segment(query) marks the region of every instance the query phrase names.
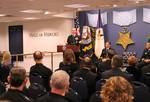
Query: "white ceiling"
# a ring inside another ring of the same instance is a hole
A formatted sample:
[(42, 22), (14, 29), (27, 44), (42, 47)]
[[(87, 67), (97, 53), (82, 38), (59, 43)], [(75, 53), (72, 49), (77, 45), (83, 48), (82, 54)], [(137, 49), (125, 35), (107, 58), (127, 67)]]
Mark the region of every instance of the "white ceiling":
[[(0, 22), (4, 22), (19, 21), (26, 20), (23, 18), (30, 17), (34, 17), (42, 19), (48, 19), (54, 17), (54, 15), (57, 15), (63, 13), (63, 14), (69, 12), (74, 12), (78, 10), (86, 10), (93, 9), (108, 8), (112, 8), (114, 4), (118, 7), (135, 6), (148, 5), (150, 4), (150, 0), (146, 0), (139, 3), (135, 3), (136, 0), (0, 0), (0, 14), (6, 14), (6, 16), (4, 17), (0, 17)], [(53, 12), (52, 14), (44, 15), (44, 13), (33, 14), (23, 13), (19, 11), (23, 11), (24, 10), (40, 10)], [(80, 8), (76, 9), (64, 7), (64, 5), (68, 5), (71, 4), (85, 4), (90, 6), (85, 8)]]

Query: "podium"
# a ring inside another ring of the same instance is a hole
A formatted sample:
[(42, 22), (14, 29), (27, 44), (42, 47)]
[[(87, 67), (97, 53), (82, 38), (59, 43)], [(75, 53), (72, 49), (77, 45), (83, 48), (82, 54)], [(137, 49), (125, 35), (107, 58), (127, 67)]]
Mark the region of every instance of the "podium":
[(79, 52), (80, 50), (80, 46), (74, 45), (57, 45), (57, 52), (63, 52), (67, 49), (71, 49), (75, 52)]

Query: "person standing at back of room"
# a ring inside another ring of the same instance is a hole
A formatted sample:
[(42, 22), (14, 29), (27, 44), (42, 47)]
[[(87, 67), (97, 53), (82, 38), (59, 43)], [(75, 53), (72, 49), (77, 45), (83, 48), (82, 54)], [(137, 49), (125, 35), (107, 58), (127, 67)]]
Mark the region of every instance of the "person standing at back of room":
[(51, 77), (52, 73), (52, 71), (50, 69), (43, 65), (42, 58), (43, 60), (43, 53), (39, 51), (35, 51), (33, 54), (34, 59), (35, 63), (35, 65), (34, 65), (30, 68), (29, 77), (31, 83), (31, 76), (35, 74), (36, 74), (42, 77), (43, 81), (43, 85), (46, 89), (48, 92), (50, 88), (49, 85), (49, 78)]

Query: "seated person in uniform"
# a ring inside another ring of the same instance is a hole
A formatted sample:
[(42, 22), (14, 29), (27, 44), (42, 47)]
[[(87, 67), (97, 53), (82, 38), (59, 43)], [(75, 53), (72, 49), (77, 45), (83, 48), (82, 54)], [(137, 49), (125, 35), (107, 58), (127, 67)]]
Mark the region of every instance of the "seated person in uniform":
[(141, 58), (141, 61), (138, 65), (138, 69), (139, 67), (140, 69), (145, 66), (150, 65), (150, 38), (146, 44), (146, 46), (144, 50)]
[(39, 98), (36, 102), (69, 102), (65, 97), (65, 95), (69, 88), (69, 82), (70, 78), (68, 74), (64, 71), (63, 70), (59, 70), (57, 71), (52, 74), (50, 82), (51, 90), (49, 93)]
[(28, 80), (27, 79), (26, 74), (26, 70), (22, 68), (18, 67), (20, 68), (17, 67), (18, 68), (13, 67), (15, 68), (12, 68), (8, 77), (8, 81), (10, 85), (10, 86), (8, 90), (9, 91), (7, 91), (0, 96), (0, 100), (7, 100), (11, 102), (31, 102), (31, 101), (28, 97), (23, 94), (23, 90), (25, 87)]
[(112, 48), (111, 47), (111, 43), (107, 41), (106, 43), (105, 41), (105, 47), (102, 51), (101, 55), (102, 61), (111, 60), (111, 59), (116, 53), (116, 51)]
[(111, 47), (111, 43), (107, 41), (106, 43), (105, 41), (105, 47), (102, 51), (100, 58), (101, 58), (101, 61), (98, 65), (98, 73), (104, 72), (105, 71), (109, 69), (111, 69), (111, 59), (116, 53), (116, 51), (112, 48)]

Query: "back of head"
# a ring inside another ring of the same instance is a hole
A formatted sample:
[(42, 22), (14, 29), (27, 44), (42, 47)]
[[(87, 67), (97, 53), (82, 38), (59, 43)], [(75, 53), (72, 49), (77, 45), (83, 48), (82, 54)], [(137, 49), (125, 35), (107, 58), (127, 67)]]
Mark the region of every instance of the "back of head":
[(128, 64), (131, 65), (135, 65), (137, 61), (137, 58), (134, 56), (129, 56), (128, 59)]
[(100, 95), (103, 101), (104, 102), (132, 102), (133, 98), (133, 89), (131, 85), (127, 80), (122, 77), (118, 76), (114, 76), (116, 77), (112, 77), (106, 81), (106, 82), (102, 87), (101, 95)]
[(68, 73), (62, 70), (57, 70), (59, 71), (54, 72), (51, 77), (50, 84), (52, 89), (63, 90), (64, 90), (69, 87), (69, 80), (70, 78), (68, 74), (66, 74)]
[(74, 53), (72, 49), (66, 49), (64, 53), (63, 60), (63, 61), (66, 65), (68, 63), (72, 63), (76, 62), (75, 59), (76, 61)]
[(11, 62), (11, 55), (9, 51), (4, 51), (2, 61), (3, 64), (8, 64), (6, 63), (10, 64)]
[(20, 87), (23, 83), (26, 78), (26, 70), (20, 67), (18, 68), (19, 67), (15, 67), (11, 69), (9, 76), (9, 82), (11, 86), (16, 87)]
[(43, 55), (42, 52), (38, 51), (35, 51), (33, 54), (34, 60), (42, 60), (43, 59)]
[(84, 57), (86, 58), (82, 58), (84, 59), (82, 60), (80, 65), (81, 67), (82, 68), (87, 67), (85, 68), (90, 68), (92, 65), (91, 58), (87, 57)]
[(123, 58), (122, 57), (118, 55), (114, 55), (111, 61), (111, 65), (113, 69), (114, 68), (122, 67), (123, 62)]

